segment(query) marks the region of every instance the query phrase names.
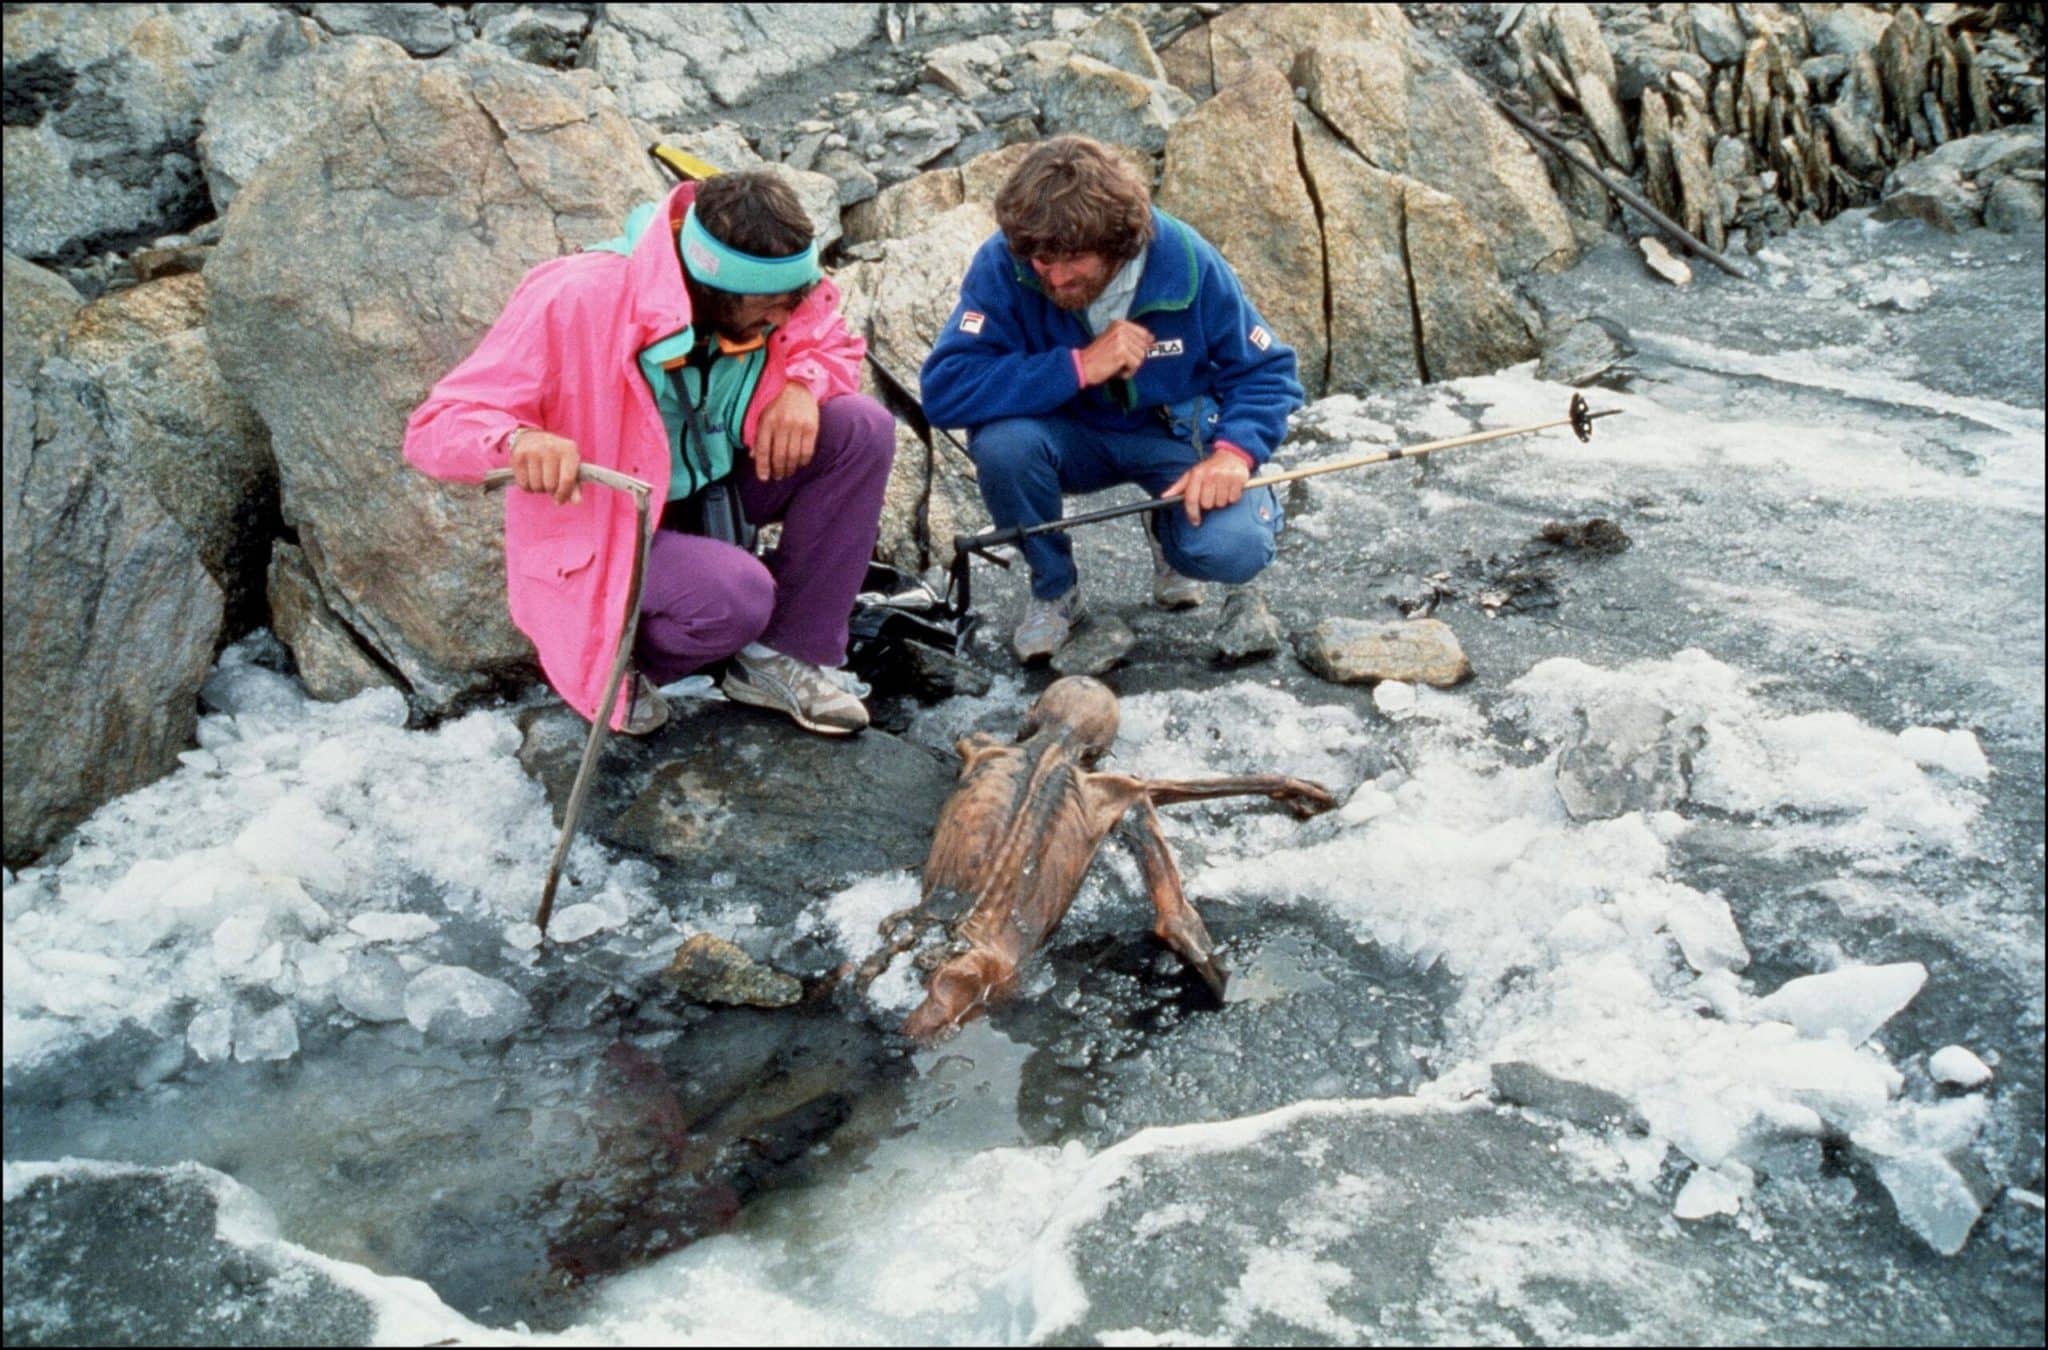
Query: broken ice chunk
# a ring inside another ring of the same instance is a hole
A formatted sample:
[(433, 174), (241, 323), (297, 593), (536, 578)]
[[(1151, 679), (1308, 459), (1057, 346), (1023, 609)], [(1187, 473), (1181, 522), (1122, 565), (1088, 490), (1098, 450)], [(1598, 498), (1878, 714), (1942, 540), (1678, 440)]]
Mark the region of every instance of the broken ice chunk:
[(260, 870), (280, 873), (330, 891), (342, 888), (348, 877), (347, 867), (337, 851), (349, 832), (329, 819), (313, 801), (296, 793), (278, 800), (252, 821), (232, 842), (233, 851)]
[(1373, 687), (1373, 700), (1380, 712), (1391, 717), (1414, 711), (1417, 701), (1416, 689), (1413, 684), (1398, 680), (1383, 680)]
[(578, 903), (567, 906), (554, 916), (548, 935), (559, 943), (573, 943), (608, 929), (617, 927), (625, 921), (624, 906), (613, 900), (609, 904), (602, 901)]
[(359, 914), (349, 920), (348, 928), (371, 942), (410, 942), (429, 936), (439, 931), (440, 923), (427, 915), (397, 912), (373, 911)]
[(1928, 1061), (1928, 1068), (1932, 1077), (1939, 1082), (1965, 1088), (1977, 1087), (1992, 1078), (1992, 1071), (1980, 1058), (1966, 1048), (1959, 1045), (1950, 1045), (1934, 1053)]
[(1820, 974), (1795, 978), (1753, 1005), (1757, 1017), (1788, 1022), (1807, 1037), (1839, 1036), (1852, 1045), (1865, 1041), (1916, 996), (1926, 979), (1926, 968), (1916, 961), (1875, 966), (1851, 966)]
[(1980, 781), (1990, 776), (1990, 766), (1974, 733), (1966, 729), (1945, 730), (1929, 727), (1911, 727), (1899, 733), (1900, 746), (1919, 766), (1941, 769), (1958, 776)]
[(1701, 974), (1723, 969), (1740, 970), (1747, 966), (1750, 958), (1728, 904), (1719, 895), (1685, 892), (1675, 897), (1666, 917), (1667, 925), (1688, 963)]
[(287, 1004), (280, 1004), (261, 1015), (251, 1016), (238, 1013), (235, 1019), (234, 1056), (238, 1062), (271, 1061), (289, 1059), (299, 1051), (299, 1039), (291, 1007)]
[(219, 1008), (198, 1015), (188, 1024), (187, 1043), (202, 1061), (211, 1062), (224, 1059), (231, 1053), (233, 1033), (233, 1011), (227, 1008)]
[(401, 1020), (406, 1015), (404, 996), (409, 977), (393, 957), (381, 952), (356, 951), (349, 955), (347, 971), (336, 981), (334, 991), (338, 1002), (349, 1012), (369, 1023)]
[(1992, 1195), (1985, 1179), (1963, 1158), (1928, 1152), (1874, 1160), (1875, 1171), (1892, 1197), (1902, 1222), (1938, 1253), (1951, 1256), (1960, 1252)]
[(524, 998), (508, 985), (464, 966), (436, 965), (419, 972), (406, 987), (404, 998), (405, 1015), (412, 1025), (431, 1038), (452, 1041), (495, 1041), (510, 1035), (527, 1019), (529, 1010)]
[(1713, 1168), (1698, 1167), (1675, 1199), (1673, 1213), (1682, 1220), (1694, 1220), (1717, 1214), (1735, 1214), (1754, 1190), (1754, 1175), (1751, 1169), (1741, 1162), (1730, 1159)]

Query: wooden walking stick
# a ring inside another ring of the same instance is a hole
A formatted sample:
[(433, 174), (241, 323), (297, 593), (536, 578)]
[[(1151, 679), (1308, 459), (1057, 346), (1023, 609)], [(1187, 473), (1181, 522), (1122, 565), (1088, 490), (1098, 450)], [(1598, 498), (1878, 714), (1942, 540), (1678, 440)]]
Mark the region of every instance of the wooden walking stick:
[[(631, 494), (636, 507), (636, 543), (624, 621), (601, 707), (592, 725), (563, 816), (563, 827), (549, 867), (535, 921), (544, 938), (561, 873), (594, 775), (594, 769), (609, 731), (609, 723), (627, 674), (637, 630), (646, 563), (651, 544), (650, 513), (652, 487), (647, 482), (585, 462), (578, 467), (578, 478)], [(509, 467), (487, 471), (482, 483), (487, 490), (512, 482), (515, 474)]]

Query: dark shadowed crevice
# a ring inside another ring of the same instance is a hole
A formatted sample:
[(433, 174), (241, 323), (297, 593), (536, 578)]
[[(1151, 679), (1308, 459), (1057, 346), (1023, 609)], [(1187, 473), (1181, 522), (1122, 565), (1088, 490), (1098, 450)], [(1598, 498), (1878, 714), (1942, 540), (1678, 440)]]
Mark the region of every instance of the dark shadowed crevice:
[(1298, 105), (1317, 120), (1337, 141), (1370, 166), (1383, 172), (1393, 173), (1400, 172), (1383, 165), (1350, 139), (1348, 135), (1309, 101), (1301, 100)]
[(1325, 350), (1321, 384), (1321, 393), (1330, 393), (1334, 364), (1335, 338), (1333, 321), (1334, 305), (1329, 258), (1330, 248), (1325, 221), (1324, 206), (1313, 175), (1307, 162), (1301, 129), (1297, 125), (1293, 131), (1298, 169), (1310, 199), (1317, 223), (1320, 259), (1322, 267), (1322, 317)]
[(1400, 207), (1401, 218), (1400, 235), (1404, 275), (1406, 279), (1410, 306), (1414, 345), (1419, 376), (1422, 383), (1426, 384), (1432, 381), (1424, 343), (1424, 332), (1408, 236), (1409, 221), (1407, 206), (1407, 192), (1404, 186), (1401, 196)]

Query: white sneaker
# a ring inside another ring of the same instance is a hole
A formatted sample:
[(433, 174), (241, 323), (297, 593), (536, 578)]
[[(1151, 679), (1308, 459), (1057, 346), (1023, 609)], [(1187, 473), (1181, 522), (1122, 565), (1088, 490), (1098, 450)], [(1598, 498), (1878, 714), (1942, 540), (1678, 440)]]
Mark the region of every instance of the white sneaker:
[(822, 668), (754, 643), (734, 656), (723, 685), (728, 699), (783, 712), (805, 728), (824, 735), (845, 735), (867, 728), (870, 718), (860, 699), (839, 684)]
[(1021, 663), (1028, 664), (1049, 658), (1066, 642), (1080, 610), (1078, 586), (1069, 589), (1064, 595), (1052, 600), (1028, 599), (1024, 614), (1013, 635), (1012, 649)]
[(1175, 571), (1167, 560), (1152, 521), (1148, 517), (1143, 528), (1151, 553), (1154, 567), (1152, 593), (1154, 603), (1161, 608), (1176, 610), (1198, 607), (1204, 603), (1203, 583)]

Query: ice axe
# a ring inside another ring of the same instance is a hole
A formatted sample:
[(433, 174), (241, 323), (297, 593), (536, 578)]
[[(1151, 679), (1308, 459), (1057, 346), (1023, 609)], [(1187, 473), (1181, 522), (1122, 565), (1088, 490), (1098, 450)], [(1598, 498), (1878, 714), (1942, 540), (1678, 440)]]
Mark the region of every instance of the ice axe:
[[(1252, 478), (1245, 488), (1269, 487), (1292, 481), (1401, 459), (1418, 458), (1441, 451), (1569, 425), (1581, 441), (1590, 441), (1593, 421), (1620, 413), (1623, 409), (1590, 410), (1582, 394), (1573, 394), (1565, 418), (1464, 435), (1410, 446), (1377, 451), (1332, 462)], [(1008, 560), (988, 554), (988, 549), (1038, 535), (1134, 514), (1160, 510), (1183, 501), (1178, 495), (1113, 506), (1038, 524), (955, 536), (956, 561), (974, 552), (1007, 567)]]
[[(637, 629), (647, 556), (651, 544), (650, 513), (652, 486), (644, 481), (585, 462), (578, 467), (578, 478), (632, 495), (636, 510), (636, 543), (624, 621), (599, 712), (592, 724), (564, 812), (562, 828), (545, 881), (535, 922), (544, 937), (564, 862), (575, 833), (600, 753), (609, 732), (609, 722), (627, 674)], [(482, 483), (487, 491), (515, 480), (512, 468), (499, 468), (486, 472)]]

